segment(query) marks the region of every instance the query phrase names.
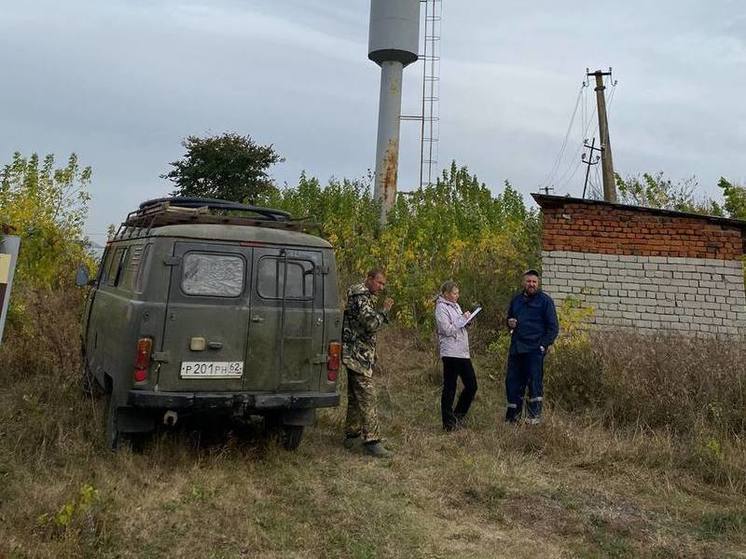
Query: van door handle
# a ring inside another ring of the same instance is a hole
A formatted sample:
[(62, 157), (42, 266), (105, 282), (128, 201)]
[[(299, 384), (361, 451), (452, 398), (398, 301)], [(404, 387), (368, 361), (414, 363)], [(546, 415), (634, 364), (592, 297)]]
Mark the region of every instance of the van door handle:
[(264, 322), (264, 318), (260, 316), (254, 315), (253, 317), (252, 315), (251, 321), (255, 323), (260, 323)]

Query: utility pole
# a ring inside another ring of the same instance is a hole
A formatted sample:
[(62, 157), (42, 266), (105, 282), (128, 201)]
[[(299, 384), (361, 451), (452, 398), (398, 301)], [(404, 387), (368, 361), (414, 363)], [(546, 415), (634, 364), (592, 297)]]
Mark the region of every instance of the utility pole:
[(601, 156), (594, 156), (594, 151), (598, 151), (603, 152), (603, 148), (599, 148), (595, 147), (595, 136), (589, 146), (587, 139), (584, 142), (584, 146), (590, 150), (589, 154), (583, 153), (581, 157), (582, 161), (587, 165), (582, 198), (585, 199), (588, 182), (589, 178), (589, 174), (591, 166), (597, 164)]
[(617, 202), (612, 154), (608, 126), (605, 96), (604, 92), (605, 88), (603, 80), (603, 76), (611, 76), (611, 67), (608, 72), (598, 70), (592, 73), (587, 68), (587, 77), (594, 76), (596, 83), (597, 108), (599, 123), (599, 130), (601, 145), (601, 157), (604, 200), (610, 202)]

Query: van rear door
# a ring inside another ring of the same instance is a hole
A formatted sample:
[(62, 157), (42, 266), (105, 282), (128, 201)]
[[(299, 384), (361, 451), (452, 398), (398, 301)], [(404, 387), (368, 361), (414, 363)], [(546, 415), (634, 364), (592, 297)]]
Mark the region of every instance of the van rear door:
[(164, 332), (161, 348), (162, 354), (157, 379), (159, 389), (166, 391), (241, 391), (247, 370), (245, 359), (250, 303), (250, 282), (252, 267), (252, 249), (231, 243), (177, 242), (174, 246), (173, 256), (166, 264), (172, 266)]
[[(279, 391), (298, 391), (318, 389), (319, 372), (326, 362), (323, 336), (324, 324), (322, 258), (321, 251), (309, 249), (255, 247), (254, 252), (254, 285), (252, 293), (252, 302), (247, 361), (268, 377), (273, 377)], [(244, 388), (248, 390), (256, 389), (259, 377), (247, 375), (244, 379)], [(269, 378), (263, 378), (262, 384), (272, 384)]]

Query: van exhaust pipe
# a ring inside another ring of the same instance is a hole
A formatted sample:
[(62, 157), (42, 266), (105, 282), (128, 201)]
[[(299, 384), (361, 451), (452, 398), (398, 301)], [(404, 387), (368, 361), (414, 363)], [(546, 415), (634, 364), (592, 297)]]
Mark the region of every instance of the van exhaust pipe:
[(178, 416), (177, 411), (169, 410), (164, 413), (163, 419), (163, 423), (168, 426), (172, 427), (175, 426), (178, 420)]

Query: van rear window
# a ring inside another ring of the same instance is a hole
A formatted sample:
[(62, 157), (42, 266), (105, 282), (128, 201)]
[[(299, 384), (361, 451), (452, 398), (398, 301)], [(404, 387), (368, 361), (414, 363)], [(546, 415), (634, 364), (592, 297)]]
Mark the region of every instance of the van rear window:
[(188, 295), (227, 297), (236, 297), (242, 293), (244, 281), (244, 259), (238, 256), (191, 252), (184, 256), (183, 264), (182, 291)]
[(258, 269), (258, 292), (261, 297), (267, 299), (278, 299), (283, 297), (293, 299), (313, 299), (314, 269), (313, 262), (307, 260), (293, 259), (287, 259), (287, 285), (285, 289), (283, 285), (285, 274), (284, 265), (285, 259), (276, 257), (262, 257), (259, 262)]

